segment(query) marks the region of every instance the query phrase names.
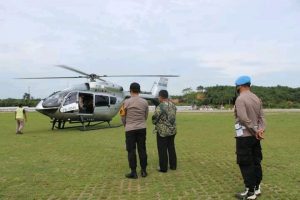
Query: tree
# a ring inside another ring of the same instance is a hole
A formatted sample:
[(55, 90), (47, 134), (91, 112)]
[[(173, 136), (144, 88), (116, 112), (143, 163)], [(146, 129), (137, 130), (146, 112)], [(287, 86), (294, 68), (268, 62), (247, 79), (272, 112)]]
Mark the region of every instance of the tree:
[(196, 89), (199, 93), (200, 92), (204, 93), (205, 92), (205, 88), (203, 86), (199, 85)]
[(193, 92), (193, 90), (190, 86), (189, 88), (186, 88), (182, 90), (182, 93), (185, 95)]
[(30, 100), (31, 98), (30, 94), (28, 93), (24, 93), (23, 98), (23, 100)]

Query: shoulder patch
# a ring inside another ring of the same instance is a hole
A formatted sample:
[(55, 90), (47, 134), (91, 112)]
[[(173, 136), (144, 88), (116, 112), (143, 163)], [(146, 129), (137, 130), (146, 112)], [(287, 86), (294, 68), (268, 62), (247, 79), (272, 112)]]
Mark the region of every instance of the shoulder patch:
[(123, 104), (120, 109), (119, 113), (121, 117), (124, 117), (126, 115), (126, 111), (124, 105), (125, 104)]

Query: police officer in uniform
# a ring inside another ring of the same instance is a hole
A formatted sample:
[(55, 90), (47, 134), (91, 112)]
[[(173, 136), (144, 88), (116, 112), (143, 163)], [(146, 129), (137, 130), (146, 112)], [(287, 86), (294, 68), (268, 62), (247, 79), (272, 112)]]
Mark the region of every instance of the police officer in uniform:
[(265, 130), (265, 120), (261, 100), (250, 90), (251, 84), (251, 80), (249, 76), (242, 76), (237, 79), (235, 83), (238, 96), (235, 102), (235, 116), (236, 146), (237, 164), (238, 164), (244, 181), (245, 187), (245, 191), (240, 193), (236, 193), (236, 197), (240, 199), (255, 199), (261, 194), (261, 190), (260, 185), (262, 178), (262, 166), (261, 168), (262, 153), (260, 141), (263, 139), (263, 135)]
[(140, 161), (141, 171), (141, 176), (146, 178), (147, 174), (146, 168), (147, 166), (146, 137), (146, 123), (149, 111), (148, 106), (148, 102), (144, 99), (139, 96), (140, 90), (140, 85), (134, 82), (130, 86), (130, 91), (131, 97), (125, 100), (120, 110), (120, 113), (123, 124), (125, 126), (126, 136), (126, 148), (128, 152), (128, 159), (129, 165), (131, 172), (125, 175), (126, 178), (133, 179), (137, 179), (138, 177), (136, 170), (137, 165), (136, 150), (137, 148)]

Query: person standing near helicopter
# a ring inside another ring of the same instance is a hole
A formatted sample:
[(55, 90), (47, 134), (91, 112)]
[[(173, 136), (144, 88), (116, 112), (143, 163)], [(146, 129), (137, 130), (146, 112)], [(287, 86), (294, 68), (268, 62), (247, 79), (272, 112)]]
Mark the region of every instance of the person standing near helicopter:
[(160, 104), (156, 108), (154, 113), (152, 117), (152, 122), (155, 126), (154, 132), (157, 137), (157, 145), (159, 160), (159, 167), (158, 172), (167, 172), (168, 168), (168, 160), (169, 164), (171, 170), (176, 170), (177, 166), (177, 159), (174, 140), (175, 140), (175, 136), (177, 132), (176, 125), (176, 113), (177, 109), (175, 105), (169, 100), (169, 95), (167, 90), (161, 90), (159, 93), (159, 100)]
[(23, 134), (22, 130), (23, 130), (25, 121), (23, 120), (27, 121), (27, 117), (25, 109), (24, 109), (22, 104), (19, 104), (19, 105), (15, 112), (16, 128), (16, 134)]
[(251, 78), (248, 76), (242, 76), (237, 79), (235, 83), (238, 96), (235, 102), (235, 110), (234, 110), (236, 122), (235, 125), (236, 137), (236, 147), (237, 163), (239, 166), (242, 176), (244, 180), (245, 187), (245, 191), (236, 194), (236, 197), (240, 199), (256, 199), (261, 192), (260, 184), (263, 176), (261, 164), (262, 158), (262, 150), (260, 142), (263, 138), (266, 126), (262, 105), (262, 101), (255, 94), (251, 92)]
[(141, 171), (141, 176), (146, 178), (147, 174), (146, 168), (147, 166), (146, 139), (146, 122), (148, 115), (149, 110), (147, 101), (139, 96), (140, 90), (140, 85), (134, 82), (130, 86), (130, 91), (131, 97), (125, 100), (121, 108), (120, 113), (123, 125), (125, 126), (126, 136), (126, 149), (128, 152), (128, 156), (129, 166), (132, 171), (124, 176), (127, 178), (135, 179), (138, 178), (136, 170), (137, 165), (136, 150), (136, 145), (137, 147), (140, 161)]

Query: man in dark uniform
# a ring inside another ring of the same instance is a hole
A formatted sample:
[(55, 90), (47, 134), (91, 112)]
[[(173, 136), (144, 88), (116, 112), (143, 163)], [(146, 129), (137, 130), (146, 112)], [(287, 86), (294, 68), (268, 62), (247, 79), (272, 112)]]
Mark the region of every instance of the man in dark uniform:
[(146, 170), (147, 164), (146, 141), (146, 122), (148, 115), (148, 103), (144, 98), (139, 97), (140, 89), (140, 85), (137, 83), (132, 83), (130, 86), (130, 91), (131, 97), (125, 100), (123, 105), (121, 108), (120, 113), (122, 121), (125, 127), (126, 135), (126, 148), (128, 152), (128, 157), (129, 165), (131, 172), (125, 175), (128, 178), (134, 179), (138, 178), (136, 170), (137, 165), (136, 150), (136, 145), (137, 147), (140, 161), (141, 171), (141, 176), (146, 178), (147, 174)]
[(236, 136), (236, 145), (237, 163), (239, 166), (242, 176), (244, 180), (245, 187), (245, 191), (235, 195), (240, 199), (255, 199), (261, 194), (261, 190), (260, 185), (262, 178), (262, 170), (261, 166), (262, 154), (260, 140), (263, 139), (263, 135), (265, 130), (265, 122), (263, 110), (261, 101), (255, 94), (250, 91), (251, 81), (250, 76), (241, 76), (235, 81), (237, 95), (239, 94), (235, 102), (235, 115), (236, 121), (235, 126)]

